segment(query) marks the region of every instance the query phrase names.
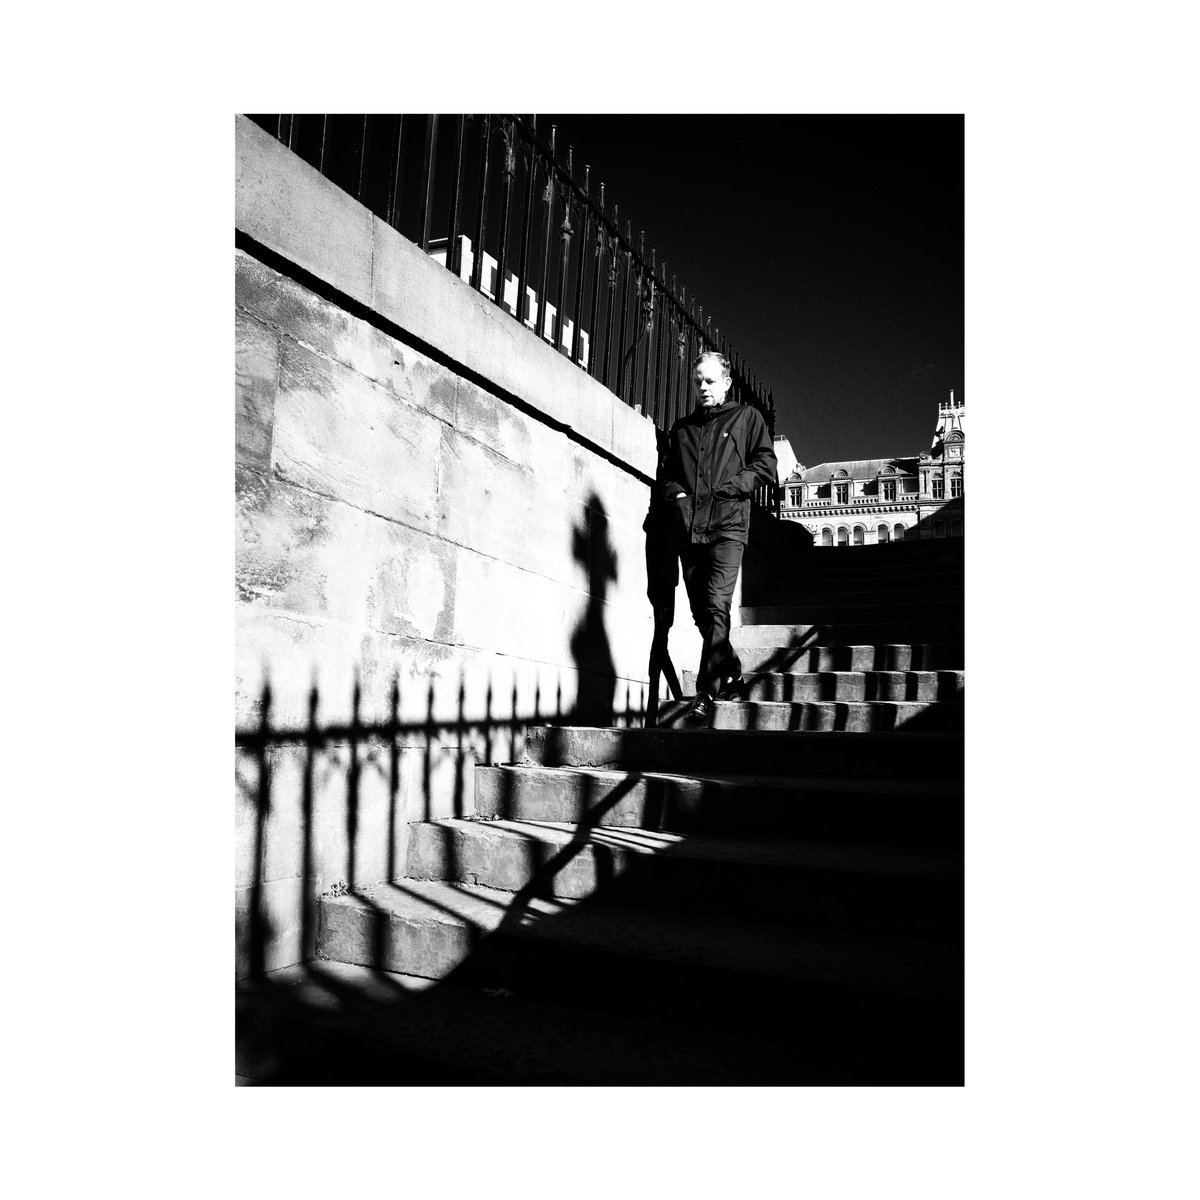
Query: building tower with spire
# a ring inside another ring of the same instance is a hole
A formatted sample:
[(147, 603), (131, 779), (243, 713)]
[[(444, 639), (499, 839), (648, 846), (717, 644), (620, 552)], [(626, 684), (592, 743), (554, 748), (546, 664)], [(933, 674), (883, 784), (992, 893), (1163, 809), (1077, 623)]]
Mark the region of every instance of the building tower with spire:
[(914, 456), (831, 462), (807, 468), (798, 463), (787, 478), (781, 469), (780, 519), (801, 521), (811, 533), (817, 546), (843, 546), (887, 543), (908, 538), (963, 536), (965, 441), (963, 422), (965, 407), (951, 391), (949, 400), (939, 402), (937, 423), (930, 448)]

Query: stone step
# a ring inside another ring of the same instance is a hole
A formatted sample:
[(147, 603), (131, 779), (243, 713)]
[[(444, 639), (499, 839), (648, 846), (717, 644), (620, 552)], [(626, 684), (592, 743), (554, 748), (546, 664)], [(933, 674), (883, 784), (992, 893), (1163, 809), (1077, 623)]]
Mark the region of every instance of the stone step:
[(751, 576), (765, 580), (798, 580), (815, 579), (835, 581), (850, 581), (866, 579), (892, 579), (908, 582), (917, 582), (924, 579), (962, 578), (965, 573), (964, 557), (942, 556), (905, 561), (890, 555), (885, 558), (857, 553), (846, 555), (809, 554), (788, 559), (756, 559), (753, 551), (748, 549), (743, 560)]
[(959, 1084), (962, 1077), (896, 1053), (855, 1054), (851, 1046), (832, 1056), (793, 1025), (721, 1032), (678, 1025), (653, 1012), (621, 1015), (533, 999), (502, 989), (462, 986), (350, 964), (327, 961), (289, 967), (237, 988), (236, 1071), (255, 1084), (281, 1086), (773, 1086)]
[(408, 880), (378, 884), (352, 895), (320, 898), (317, 957), (441, 980), (457, 985), (507, 989), (530, 999), (631, 1016), (666, 1014), (682, 1025), (730, 1034), (779, 1022), (800, 1030), (811, 1046), (885, 1052), (901, 1041), (913, 1057), (925, 1056), (949, 1070), (961, 1063), (962, 949), (960, 936), (944, 940), (845, 930), (819, 930), (712, 915), (685, 914), (577, 900), (513, 895), (488, 888), (440, 882)]
[(531, 889), (538, 895), (743, 917), (789, 924), (806, 924), (829, 928), (889, 929), (909, 933), (958, 932), (962, 926), (962, 856), (955, 851), (803, 842), (778, 837), (709, 837), (637, 829), (591, 828), (574, 824), (457, 819), (411, 824), (406, 877), (477, 885), (514, 893)]
[[(964, 671), (830, 671), (750, 673), (744, 676), (747, 686), (746, 699), (764, 701), (952, 701), (962, 698)], [(688, 696), (696, 693), (696, 671), (684, 670), (681, 674), (681, 685)]]
[[(752, 701), (745, 702), (717, 701), (713, 704), (710, 728), (717, 730), (782, 731), (797, 733), (832, 732), (863, 734), (886, 731), (905, 732), (961, 732), (964, 727), (964, 708), (961, 702), (855, 701)], [(658, 721), (659, 728), (685, 728), (689, 703), (685, 700), (660, 706)]]
[(940, 621), (962, 623), (964, 607), (961, 595), (946, 601), (922, 600), (910, 602), (892, 597), (877, 597), (861, 602), (815, 602), (797, 606), (777, 604), (740, 607), (740, 620), (743, 627), (798, 624), (826, 624), (839, 625), (869, 623), (884, 624)]
[(534, 726), (527, 729), (525, 763), (532, 765), (631, 768), (690, 773), (845, 776), (859, 778), (947, 778), (961, 780), (963, 769), (963, 733), (956, 732), (811, 733), (802, 736), (785, 732), (660, 729), (605, 729), (589, 727)]
[(963, 603), (964, 591), (962, 579), (935, 585), (923, 581), (921, 585), (898, 586), (893, 580), (870, 581), (854, 584), (841, 581), (823, 582), (808, 580), (803, 585), (765, 589), (752, 602), (743, 596), (743, 603), (750, 607), (763, 606), (795, 607), (815, 603), (824, 605), (876, 603), (898, 599), (907, 603), (930, 601)]
[[(813, 841), (949, 846), (961, 851), (963, 796), (961, 779), (838, 778), (811, 773), (777, 776), (761, 773), (725, 774), (693, 766), (677, 773), (666, 770), (524, 765), (475, 768), (475, 814), (479, 819), (584, 825), (590, 829), (649, 830), (688, 834), (759, 834), (767, 828), (777, 837), (800, 837)], [(695, 746), (709, 738), (724, 739), (731, 735), (654, 731)]]
[(933, 620), (916, 619), (900, 621), (815, 623), (809, 622), (791, 622), (742, 624), (731, 629), (731, 640), (740, 653), (742, 649), (761, 646), (799, 648), (817, 645), (876, 645), (963, 642), (964, 622), (961, 615), (955, 619)]
[(744, 645), (736, 629), (731, 636), (737, 647), (745, 673), (821, 673), (835, 671), (857, 672), (872, 671), (902, 672), (959, 669), (964, 665), (964, 648), (961, 642), (909, 643), (834, 646), (773, 644)]

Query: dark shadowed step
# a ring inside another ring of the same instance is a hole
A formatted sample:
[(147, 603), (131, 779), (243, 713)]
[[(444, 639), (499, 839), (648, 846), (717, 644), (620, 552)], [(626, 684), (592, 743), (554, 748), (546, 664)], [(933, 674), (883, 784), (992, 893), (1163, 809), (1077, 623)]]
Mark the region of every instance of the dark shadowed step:
[(727, 1033), (679, 1026), (660, 1013), (618, 1015), (536, 1000), (501, 989), (455, 986), (407, 975), (328, 961), (286, 968), (237, 989), (237, 1071), (247, 1080), (266, 1085), (485, 1086), (781, 1086), (959, 1082), (950, 1072), (935, 1073), (929, 1064), (877, 1053), (855, 1054), (844, 1047), (834, 1056), (779, 1029), (755, 1026)]
[(790, 646), (799, 648), (814, 645), (874, 645), (929, 643), (962, 643), (965, 623), (961, 617), (955, 620), (917, 620), (905, 621), (816, 623), (805, 621), (792, 623), (742, 624), (731, 631), (731, 641), (741, 654), (741, 648)]
[(406, 878), (482, 885), (512, 893), (532, 887), (536, 894), (743, 917), (790, 924), (814, 924), (832, 928), (890, 929), (920, 934), (962, 929), (961, 856), (955, 851), (803, 842), (780, 838), (719, 838), (625, 828), (588, 828), (564, 823), (446, 820), (411, 825)]
[(830, 841), (856, 840), (866, 844), (893, 843), (961, 846), (963, 793), (959, 780), (923, 778), (906, 780), (835, 777), (800, 774), (785, 776), (705, 773), (698, 768), (686, 773), (633, 769), (523, 765), (475, 768), (475, 810), (480, 819), (570, 823), (591, 827), (662, 830), (684, 833), (765, 833)]
[(889, 701), (846, 702), (840, 701), (764, 701), (730, 702), (719, 701), (714, 704), (711, 727), (718, 730), (867, 733), (885, 731), (962, 731), (964, 726), (964, 709), (962, 703)]
[(955, 733), (898, 731), (882, 733), (816, 733), (801, 735), (783, 732), (652, 729), (611, 729), (535, 726), (527, 730), (525, 762), (543, 766), (577, 766), (634, 767), (683, 773), (732, 773), (816, 775), (906, 779), (919, 778), (961, 779), (963, 767), (963, 734)]
[(811, 930), (793, 926), (560, 899), (521, 898), (486, 888), (407, 880), (399, 884), (381, 884), (356, 895), (320, 899), (318, 957), (470, 985), (506, 988), (528, 998), (629, 1015), (668, 1014), (678, 1024), (730, 1033), (772, 1022), (785, 1023), (813, 1045), (887, 1049), (902, 1040), (915, 1056), (926, 1056), (951, 1070), (961, 1055), (962, 943), (844, 930)]
[(849, 602), (812, 601), (802, 605), (765, 605), (740, 607), (741, 621), (744, 626), (828, 623), (832, 625), (879, 624), (899, 625), (907, 623), (962, 622), (964, 606), (961, 596), (950, 600), (926, 600), (909, 603), (897, 603), (889, 597)]
[[(960, 671), (830, 671), (802, 673), (752, 673), (744, 677), (747, 685), (747, 699), (767, 701), (953, 701), (961, 698), (965, 674)], [(685, 669), (681, 674), (682, 687), (686, 695), (694, 695), (696, 690), (696, 673)]]
[(823, 646), (801, 640), (751, 646), (741, 644), (737, 629), (732, 636), (746, 672), (785, 672), (798, 673), (844, 671), (879, 671), (898, 672), (961, 669), (964, 663), (964, 649), (962, 643), (857, 645)]

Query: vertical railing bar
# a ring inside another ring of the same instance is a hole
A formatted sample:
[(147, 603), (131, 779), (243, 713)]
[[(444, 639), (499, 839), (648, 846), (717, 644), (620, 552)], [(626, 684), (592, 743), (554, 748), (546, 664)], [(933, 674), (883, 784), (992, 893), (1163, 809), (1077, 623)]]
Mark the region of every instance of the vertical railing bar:
[(608, 247), (609, 263), (607, 280), (608, 292), (605, 326), (605, 344), (602, 383), (607, 387), (609, 383), (609, 371), (611, 359), (613, 317), (614, 313), (615, 293), (619, 272), (618, 250), (619, 226), (619, 204), (614, 204), (613, 232), (608, 236)]
[(604, 251), (607, 244), (605, 225), (605, 183), (600, 184), (600, 212), (596, 219), (596, 231), (594, 255), (594, 269), (590, 309), (589, 332), (590, 346), (589, 351), (588, 374), (596, 378), (595, 366), (598, 361), (599, 349), (597, 316), (599, 290)]
[(683, 301), (686, 297), (686, 286), (680, 292), (676, 292), (676, 278), (672, 276), (672, 291), (677, 317), (678, 331), (676, 335), (676, 352), (680, 364), (675, 386), (674, 404), (675, 408), (675, 419), (683, 415), (681, 387), (687, 372), (687, 358), (686, 327), (684, 318)]
[(451, 197), (449, 223), (449, 238), (447, 250), (447, 266), (456, 277), (461, 267), (461, 251), (459, 245), (461, 210), (462, 171), (465, 137), (466, 115), (459, 115), (454, 122), (454, 150), (451, 181)]
[(551, 148), (550, 157), (546, 162), (546, 184), (543, 196), (544, 211), (541, 261), (537, 292), (539, 299), (539, 321), (540, 329), (534, 329), (541, 336), (547, 332), (548, 304), (548, 282), (549, 260), (555, 198), (557, 190), (555, 174), (555, 160), (556, 126), (552, 125), (550, 142)]
[(665, 290), (666, 261), (661, 264), (661, 277), (656, 277), (656, 282), (658, 304), (655, 340), (653, 411), (653, 418), (655, 425), (661, 428), (665, 415), (664, 411), (663, 368), (664, 328), (667, 311), (667, 301)]
[(400, 114), (397, 119), (392, 156), (392, 169), (390, 173), (387, 215), (387, 223), (394, 228), (399, 228), (402, 181), (404, 142), (403, 144), (404, 115)]
[(587, 258), (586, 254), (592, 217), (590, 205), (590, 164), (585, 164), (584, 194), (589, 200), (581, 205), (583, 220), (578, 242), (576, 287), (573, 316), (574, 337), (572, 351), (573, 360), (577, 363), (581, 362), (582, 348), (582, 315), (583, 297)]
[[(502, 173), (504, 179), (501, 212), (501, 226), (497, 262), (497, 303), (503, 306), (504, 279), (507, 273), (509, 232), (512, 190), (516, 175), (517, 150), (515, 140), (515, 130), (511, 122), (501, 120), (501, 132), (504, 143), (504, 162)], [(520, 294), (515, 299), (513, 316), (517, 317), (520, 310)]]
[[(522, 232), (519, 268), (517, 306), (516, 314), (518, 321), (523, 323), (528, 313), (529, 302), (528, 295), (528, 262), (529, 246), (532, 230), (533, 196), (536, 178), (538, 157), (535, 148), (531, 142), (528, 160), (528, 170), (525, 199), (525, 206), (522, 219)], [(536, 113), (532, 117), (532, 129), (536, 135)]]
[(628, 248), (623, 252), (625, 269), (623, 275), (621, 291), (621, 309), (617, 358), (617, 382), (616, 393), (623, 402), (627, 402), (625, 393), (626, 373), (626, 331), (630, 278), (632, 271), (631, 222), (627, 217), (625, 244)]
[(438, 114), (430, 114), (427, 120), (422, 169), (422, 187), (421, 210), (419, 222), (419, 244), (423, 252), (428, 252), (429, 244), (429, 234), (435, 169)]
[[(562, 223), (560, 227), (561, 247), (558, 279), (555, 327), (553, 332), (555, 348), (561, 352), (563, 348), (563, 330), (565, 325), (563, 308), (569, 261), (571, 237), (574, 231), (571, 225), (571, 212), (573, 199), (571, 187), (563, 188), (562, 200), (563, 210)], [(573, 183), (573, 147), (568, 148), (567, 173)], [(574, 335), (578, 336), (577, 326)]]
[[(492, 119), (490, 114), (483, 114), (480, 132), (480, 165), (479, 204), (476, 220), (471, 285), (476, 291), (482, 290), (482, 281), (484, 246), (487, 227), (488, 190), (490, 166), (490, 146)], [(501, 276), (497, 285), (496, 303), (502, 304), (503, 290), (503, 280)], [(502, 243), (504, 233), (502, 228)]]
[[(644, 349), (642, 353), (642, 369), (641, 410), (645, 416), (647, 409), (647, 396), (649, 384), (649, 369), (651, 349), (653, 342), (655, 287), (654, 277), (656, 258), (656, 251), (652, 248), (648, 288), (646, 274), (643, 273), (642, 290), (642, 327), (639, 333), (639, 342), (644, 342)], [(644, 232), (639, 240), (639, 252), (642, 252)]]
[(362, 120), (362, 126), (356, 154), (355, 187), (355, 198), (361, 201), (363, 195), (368, 148), (368, 124), (369, 118), (368, 114), (364, 114)]

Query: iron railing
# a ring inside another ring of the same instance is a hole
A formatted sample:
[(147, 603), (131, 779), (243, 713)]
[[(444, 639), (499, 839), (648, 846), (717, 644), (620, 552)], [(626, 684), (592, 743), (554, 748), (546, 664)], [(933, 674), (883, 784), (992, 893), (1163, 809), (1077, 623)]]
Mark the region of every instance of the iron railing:
[[(689, 292), (652, 247), (647, 261), (644, 231), (635, 242), (629, 217), (622, 230), (618, 203), (610, 206), (603, 181), (593, 198), (590, 165), (584, 164), (582, 183), (577, 177), (573, 147), (561, 163), (553, 125), (545, 142), (535, 116), (495, 115), (280, 115), (250, 118), (467, 282), (538, 334), (663, 430), (690, 409), (689, 365), (702, 348), (718, 350), (731, 361), (733, 399), (757, 407), (774, 434), (774, 397)], [(778, 488), (768, 484), (755, 495), (756, 502), (778, 511)]]

